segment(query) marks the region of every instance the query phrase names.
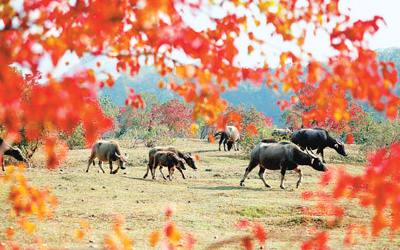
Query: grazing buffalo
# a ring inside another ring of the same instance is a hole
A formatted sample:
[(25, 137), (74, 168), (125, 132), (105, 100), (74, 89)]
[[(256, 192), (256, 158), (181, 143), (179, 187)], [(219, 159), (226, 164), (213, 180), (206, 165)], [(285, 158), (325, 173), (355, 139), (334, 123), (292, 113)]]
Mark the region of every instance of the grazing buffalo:
[[(110, 170), (110, 174), (116, 174), (120, 168), (125, 170), (125, 162), (129, 156), (126, 153), (124, 157), (121, 153), (120, 147), (116, 141), (98, 141), (93, 144), (91, 154), (88, 162), (88, 166), (86, 172), (88, 172), (91, 163), (93, 162), (93, 165), (95, 165), (94, 159), (97, 157), (99, 160), (99, 166), (102, 172), (105, 173), (103, 166), (103, 162), (109, 162)], [(117, 161), (118, 168), (113, 171), (112, 161)]]
[(154, 162), (152, 168), (152, 174), (153, 178), (155, 175), (155, 171), (158, 166), (160, 166), (160, 171), (164, 179), (168, 179), (164, 176), (164, 174), (162, 170), (163, 167), (168, 167), (169, 174), (168, 177), (170, 182), (174, 171), (175, 166), (181, 173), (184, 180), (185, 178), (184, 174), (182, 170), (186, 170), (184, 163), (185, 161), (181, 158), (177, 156), (174, 152), (168, 151), (159, 151), (154, 154)]
[(16, 159), (16, 160), (25, 162), (27, 161), (25, 157), (23, 156), (22, 152), (19, 148), (15, 147), (13, 147), (1, 138), (0, 139), (0, 163), (3, 171), (5, 171), (4, 164), (3, 159), (4, 161), (4, 155), (8, 155), (11, 156)]
[(274, 129), (271, 135), (276, 138), (281, 139), (290, 140), (291, 137), (293, 132), (293, 130), (290, 126), (290, 128), (282, 129)]
[[(188, 165), (190, 167), (193, 169), (197, 169), (194, 159), (189, 152), (188, 154), (182, 152), (182, 151), (174, 147), (170, 146), (171, 147), (155, 147), (149, 150), (149, 161), (146, 173), (143, 177), (143, 179), (147, 177), (150, 170), (152, 170), (154, 163), (154, 156), (156, 152), (161, 151), (169, 151), (175, 153), (178, 157), (183, 159)], [(151, 171), (152, 175), (152, 178), (155, 179), (154, 171)]]
[(258, 165), (260, 166), (259, 175), (265, 186), (269, 188), (271, 187), (266, 181), (264, 175), (266, 169), (273, 170), (281, 170), (281, 188), (285, 190), (284, 181), (286, 170), (295, 170), (299, 175), (299, 179), (296, 186), (298, 188), (302, 181), (303, 174), (298, 165), (308, 165), (319, 171), (324, 171), (327, 169), (318, 156), (311, 151), (307, 149), (306, 153), (300, 150), (298, 146), (289, 142), (282, 142), (278, 143), (259, 143), (251, 152), (250, 162), (240, 183), (241, 186), (244, 186), (244, 182), (250, 172)]
[(235, 151), (239, 151), (239, 148), (238, 141), (240, 138), (240, 134), (238, 130), (235, 126), (227, 126), (225, 130), (217, 133), (213, 136), (215, 137), (220, 135), (219, 147), (219, 151), (221, 151), (221, 146), (222, 142), (224, 146), (224, 151), (226, 151), (226, 147), (225, 145), (227, 144), (229, 152), (233, 145)]
[(291, 141), (296, 144), (305, 149), (306, 148), (313, 149), (317, 149), (317, 154), (320, 153), (322, 157), (323, 162), (326, 163), (324, 159), (324, 154), (323, 152), (324, 148), (329, 147), (335, 149), (340, 155), (347, 156), (343, 143), (331, 137), (327, 131), (323, 129), (317, 128), (313, 128), (309, 129), (300, 129), (293, 133), (292, 136)]

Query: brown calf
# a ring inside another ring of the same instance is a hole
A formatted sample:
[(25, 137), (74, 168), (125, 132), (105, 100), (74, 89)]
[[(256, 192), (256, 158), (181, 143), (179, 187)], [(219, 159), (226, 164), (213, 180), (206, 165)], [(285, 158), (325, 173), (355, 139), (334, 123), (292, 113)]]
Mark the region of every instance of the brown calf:
[[(168, 146), (170, 147), (155, 147), (149, 150), (149, 161), (146, 173), (143, 177), (143, 179), (147, 177), (150, 170), (151, 170), (153, 180), (155, 178), (154, 173), (155, 171), (152, 170), (154, 163), (154, 156), (157, 152), (162, 151), (169, 151), (175, 153), (178, 157), (183, 159), (189, 167), (196, 170), (197, 169), (194, 158), (192, 157), (190, 153), (185, 153), (178, 149), (172, 146)], [(183, 174), (181, 170), (182, 176)]]
[(184, 174), (182, 170), (186, 170), (185, 166), (184, 165), (184, 160), (176, 155), (174, 152), (168, 151), (159, 151), (154, 154), (154, 161), (152, 169), (152, 175), (154, 180), (155, 178), (155, 171), (158, 166), (160, 166), (160, 171), (164, 179), (168, 179), (164, 176), (164, 174), (162, 170), (163, 167), (168, 167), (169, 174), (168, 177), (170, 182), (174, 171), (175, 166), (181, 173), (184, 180), (185, 178)]

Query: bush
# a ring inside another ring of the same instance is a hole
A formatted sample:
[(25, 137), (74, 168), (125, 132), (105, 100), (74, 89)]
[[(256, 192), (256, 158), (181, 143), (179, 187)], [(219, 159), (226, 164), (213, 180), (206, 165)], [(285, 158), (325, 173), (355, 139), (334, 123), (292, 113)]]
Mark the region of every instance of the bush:
[(142, 143), (143, 142), (146, 147), (150, 147), (170, 145), (174, 143), (176, 139), (172, 138), (169, 128), (165, 125), (159, 125), (152, 127), (152, 129), (128, 129), (123, 135), (119, 137), (120, 146), (128, 148), (135, 148), (141, 139)]
[(241, 148), (247, 157), (249, 157), (252, 149), (258, 144), (260, 143), (262, 139), (267, 138), (272, 138), (272, 135), (273, 127), (266, 127), (262, 128), (257, 128), (258, 132), (256, 135), (243, 134), (242, 137), (241, 144)]
[(363, 151), (374, 151), (380, 148), (389, 148), (392, 144), (396, 142), (400, 142), (400, 119), (392, 120), (387, 119), (380, 122), (370, 129), (369, 133), (364, 138), (364, 143), (362, 146)]
[(167, 125), (157, 125), (159, 126), (154, 126), (150, 131), (146, 131), (143, 136), (144, 144), (147, 147), (163, 146), (170, 145), (174, 143), (176, 139), (172, 137), (171, 133)]
[(85, 140), (84, 131), (82, 125), (79, 125), (79, 126), (75, 128), (74, 132), (70, 135), (64, 133), (60, 133), (60, 139), (66, 142), (69, 147), (71, 150), (76, 149), (84, 149), (85, 147)]

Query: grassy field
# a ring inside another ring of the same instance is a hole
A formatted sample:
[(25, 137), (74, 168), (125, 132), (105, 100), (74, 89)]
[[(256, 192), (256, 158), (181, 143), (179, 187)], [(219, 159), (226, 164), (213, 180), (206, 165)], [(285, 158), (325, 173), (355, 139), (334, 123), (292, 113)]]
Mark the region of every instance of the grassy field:
[[(130, 147), (126, 142), (123, 146), (123, 152), (130, 154), (127, 169), (120, 171), (115, 175), (108, 174), (108, 164), (103, 164), (107, 174), (98, 173), (99, 167), (91, 167), (89, 173), (85, 173), (90, 150), (74, 150), (70, 152), (65, 167), (51, 171), (44, 168), (28, 168), (25, 173), (30, 182), (40, 187), (47, 185), (52, 186), (52, 193), (58, 197), (60, 205), (55, 209), (55, 219), (37, 222), (38, 228), (37, 234), (41, 235), (51, 248), (83, 249), (100, 248), (104, 245), (104, 235), (111, 231), (113, 214), (122, 214), (125, 219), (126, 232), (134, 241), (134, 249), (150, 249), (147, 237), (150, 232), (161, 228), (165, 220), (164, 209), (169, 204), (176, 208), (173, 217), (182, 231), (189, 232), (197, 239), (195, 249), (202, 249), (213, 243), (243, 234), (235, 228), (236, 221), (246, 218), (262, 223), (269, 233), (264, 249), (299, 249), (301, 242), (311, 238), (307, 228), (314, 227), (328, 230), (331, 238), (329, 245), (334, 249), (341, 249), (346, 226), (352, 223), (367, 224), (374, 211), (359, 207), (355, 202), (343, 201), (346, 217), (337, 227), (328, 228), (326, 218), (301, 214), (301, 208), (312, 206), (314, 202), (301, 200), (300, 195), (304, 190), (316, 190), (320, 173), (307, 166), (303, 166), (304, 177), (302, 186), (296, 190), (297, 174), (289, 170), (286, 175), (287, 190), (280, 190), (280, 171), (267, 171), (266, 179), (273, 188), (266, 189), (257, 175), (258, 169), (254, 170), (246, 181), (246, 187), (240, 187), (239, 182), (243, 175), (248, 162), (242, 152), (218, 152), (218, 144), (199, 140), (179, 140), (174, 145), (185, 151), (200, 155), (197, 172), (189, 168), (185, 171), (187, 179), (183, 179), (177, 170), (172, 181), (163, 180), (157, 169), (157, 180), (142, 179), (146, 169), (148, 149), (141, 145), (135, 148)], [(386, 234), (376, 239), (360, 239), (359, 244), (353, 249), (392, 249), (400, 247), (399, 237), (390, 242)], [(0, 191), (0, 241), (7, 239), (4, 232), (7, 227), (16, 225), (7, 218), (11, 208), (7, 200), (7, 188), (3, 185)], [(328, 166), (345, 165), (349, 171), (359, 174), (362, 170), (362, 163), (354, 164), (347, 164), (348, 160), (337, 154), (331, 149), (327, 149), (325, 153)], [(91, 233), (84, 238), (82, 242), (78, 242), (73, 235), (73, 230), (78, 228), (81, 220), (89, 221), (92, 229)], [(14, 239), (26, 247), (32, 244), (34, 238), (18, 231)], [(347, 146), (346, 150), (353, 162), (361, 157), (357, 146)], [(44, 165), (43, 155), (39, 152), (34, 160), (40, 165)], [(219, 249), (241, 249), (239, 244), (225, 246)], [(256, 242), (255, 249), (260, 249), (260, 245)]]

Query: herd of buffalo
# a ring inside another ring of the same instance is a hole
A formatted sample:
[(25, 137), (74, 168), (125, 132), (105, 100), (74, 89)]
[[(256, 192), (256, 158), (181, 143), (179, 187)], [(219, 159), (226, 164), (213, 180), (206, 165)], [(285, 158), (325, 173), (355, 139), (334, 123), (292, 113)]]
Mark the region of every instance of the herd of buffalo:
[[(266, 181), (264, 177), (265, 170), (281, 170), (281, 188), (285, 189), (284, 182), (286, 170), (293, 170), (297, 172), (299, 176), (297, 183), (297, 188), (301, 184), (303, 175), (299, 165), (309, 165), (314, 169), (320, 171), (325, 171), (326, 169), (323, 150), (327, 147), (333, 148), (339, 155), (347, 156), (344, 148), (344, 144), (338, 140), (331, 137), (326, 130), (319, 128), (300, 129), (294, 132), (290, 129), (275, 129), (272, 134), (275, 138), (265, 139), (255, 146), (250, 155), (250, 161), (242, 179), (239, 184), (243, 187), (246, 178), (253, 169), (259, 166), (259, 176), (266, 187), (271, 187)], [(158, 166), (163, 178), (171, 180), (175, 168), (179, 170), (184, 178), (185, 164), (194, 169), (197, 169), (194, 159), (190, 153), (185, 153), (174, 147), (155, 147), (149, 150), (149, 160), (146, 173), (143, 178), (147, 177), (150, 170), (153, 179), (155, 179), (155, 172)], [(98, 157), (100, 170), (104, 173), (103, 162), (108, 162), (110, 166), (110, 173), (115, 175), (120, 168), (125, 170), (125, 163), (128, 158), (127, 154), (123, 155), (117, 142), (113, 141), (99, 141), (93, 144), (86, 172), (88, 172), (91, 164), (95, 165), (94, 159)], [(217, 133), (213, 136), (220, 136), (219, 147), (220, 152), (222, 143), (226, 152), (226, 145), (229, 150), (233, 148), (239, 151), (239, 143), (240, 135), (238, 129), (233, 126), (227, 126), (225, 130)], [(20, 161), (27, 162), (20, 149), (13, 147), (0, 138), (0, 163), (4, 172), (3, 155), (9, 155)], [(169, 172), (166, 178), (163, 172), (163, 167), (167, 167)], [(117, 168), (113, 170), (113, 162), (117, 162)], [(275, 139), (286, 139), (291, 141), (279, 141)], [(316, 155), (312, 150), (317, 149)], [(321, 159), (317, 154), (321, 154)]]

